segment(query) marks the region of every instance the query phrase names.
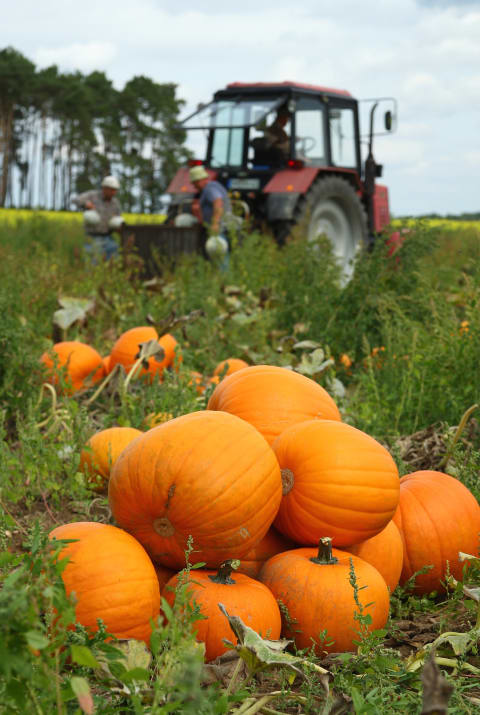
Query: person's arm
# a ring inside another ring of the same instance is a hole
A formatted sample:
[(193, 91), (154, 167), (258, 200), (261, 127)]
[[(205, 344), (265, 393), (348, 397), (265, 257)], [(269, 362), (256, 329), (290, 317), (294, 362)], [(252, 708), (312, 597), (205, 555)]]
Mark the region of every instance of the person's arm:
[(78, 195), (72, 196), (71, 203), (75, 204), (77, 207), (87, 209), (94, 209), (95, 207), (92, 201), (92, 191), (88, 191)]
[(224, 207), (222, 198), (216, 198), (213, 202), (213, 210), (211, 222), (210, 227), (210, 233), (213, 235), (218, 235), (220, 232), (220, 224), (224, 211)]

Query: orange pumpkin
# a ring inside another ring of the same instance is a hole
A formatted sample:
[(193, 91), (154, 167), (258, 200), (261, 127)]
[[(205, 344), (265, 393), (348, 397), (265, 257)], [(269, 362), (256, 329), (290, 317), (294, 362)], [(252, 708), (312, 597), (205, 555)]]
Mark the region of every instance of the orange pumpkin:
[[(222, 603), (230, 616), (240, 617), (244, 623), (264, 637), (274, 640), (279, 639), (281, 627), (281, 618), (279, 608), (271, 591), (261, 583), (243, 574), (233, 574), (229, 560), (220, 566), (217, 573), (213, 570), (197, 570), (190, 572), (190, 579), (187, 583), (190, 603), (197, 602), (205, 619), (196, 621), (193, 626), (198, 641), (205, 643), (205, 660), (210, 661), (226, 652), (227, 648), (223, 641), (224, 637), (235, 644), (237, 641), (224, 614), (220, 610), (218, 604)], [(162, 593), (163, 597), (172, 605), (175, 599), (175, 589), (184, 574), (180, 574), (173, 577), (167, 584)]]
[(392, 518), (398, 504), (399, 494), (399, 476), (395, 462), (387, 450), (369, 435), (343, 422), (327, 420), (311, 420), (291, 426), (282, 433), (273, 445), (282, 472), (283, 498), (274, 525), (283, 534), (301, 544), (315, 545), (321, 537), (331, 536), (336, 547), (348, 546), (372, 537), (379, 533)]
[(404, 559), (400, 582), (402, 585), (416, 572), (426, 566), (434, 566), (427, 573), (417, 576), (415, 582), (415, 593), (423, 594), (444, 589), (441, 583), (447, 572), (447, 562), (449, 571), (458, 581), (462, 579), (462, 564), (457, 556), (459, 551), (475, 555), (479, 554), (480, 524), (480, 507), (474, 496), (460, 481), (449, 475), (436, 471), (424, 470), (405, 475), (400, 479), (400, 499), (394, 520), (401, 533), (404, 547)]
[(241, 560), (237, 572), (245, 574), (253, 578), (257, 577), (265, 561), (266, 561), (274, 555), (292, 548), (296, 548), (298, 545), (287, 539), (275, 529), (271, 527), (262, 540), (251, 549)]
[(318, 384), (312, 380), (291, 370), (285, 368), (267, 365), (248, 367), (233, 373), (221, 381), (210, 397), (207, 408), (211, 410), (219, 410), (232, 413), (253, 425), (271, 445), (277, 436), (292, 424), (315, 418), (331, 419), (341, 421), (340, 413), (332, 397)]
[(379, 534), (363, 542), (342, 549), (362, 559), (376, 568), (385, 580), (390, 592), (394, 591), (399, 582), (403, 564), (403, 544), (401, 534), (392, 519), (387, 525)]
[(63, 572), (62, 577), (67, 594), (75, 594), (76, 602), (76, 621), (95, 632), (98, 628), (97, 619), (103, 619), (109, 632), (119, 638), (133, 638), (149, 642), (151, 631), (150, 619), (157, 620), (160, 608), (160, 593), (158, 580), (152, 563), (144, 549), (131, 535), (116, 527), (95, 522), (78, 522), (57, 527), (50, 534), (50, 539), (77, 539), (60, 551), (60, 558), (69, 557), (69, 562)]
[(106, 487), (110, 474), (111, 469), (115, 463), (119, 455), (128, 444), (142, 433), (140, 430), (128, 427), (112, 427), (97, 432), (88, 440), (80, 455), (80, 463), (79, 467), (80, 471), (86, 472), (91, 482), (98, 490), (103, 491)]
[(77, 341), (66, 341), (54, 344), (50, 350), (45, 352), (41, 357), (41, 361), (46, 368), (49, 380), (53, 385), (58, 385), (58, 372), (64, 372), (67, 384), (67, 392), (72, 393), (93, 385), (104, 377), (105, 373), (102, 357), (96, 350), (87, 344)]
[(110, 371), (110, 354), (105, 356), (102, 359), (104, 366), (105, 374), (108, 374)]
[(235, 416), (222, 412), (202, 411), (178, 417), (150, 430), (126, 447), (113, 467), (109, 483), (109, 499), (113, 515), (118, 524), (134, 535), (145, 547), (155, 562), (177, 569), (185, 566), (185, 552), (189, 535), (193, 537), (195, 561), (205, 561), (208, 567), (216, 567), (228, 557), (241, 558), (265, 535), (275, 516), (281, 499), (281, 481), (278, 463), (272, 450), (252, 426)]
[[(341, 652), (354, 650), (358, 639), (359, 622), (354, 618), (359, 609), (354, 598), (354, 591), (350, 581), (350, 558), (353, 564), (357, 584), (360, 589), (358, 595), (364, 613), (371, 616), (370, 630), (382, 628), (387, 621), (389, 609), (389, 593), (384, 580), (375, 568), (359, 558), (331, 547), (331, 540), (326, 538), (321, 540), (319, 549), (311, 548), (294, 549), (274, 556), (265, 563), (260, 573), (260, 579), (285, 606), (288, 617), (282, 615), (283, 626), (281, 634), (294, 640), (298, 649), (314, 647), (316, 653), (320, 656), (327, 652)], [(327, 631), (327, 638), (322, 638), (320, 634)]]
[(229, 375), (237, 371), (249, 366), (248, 363), (241, 359), (237, 358), (229, 358), (222, 361), (215, 367), (213, 374), (219, 376), (223, 373), (226, 367), (225, 376)]
[(141, 344), (152, 340), (157, 341), (163, 350), (163, 358), (161, 352), (158, 357), (148, 357), (148, 368), (143, 367), (138, 374), (141, 375), (149, 375), (150, 378), (157, 376), (161, 377), (164, 369), (172, 365), (175, 358), (175, 350), (177, 346), (177, 342), (174, 337), (169, 334), (165, 334), (159, 338), (158, 334), (155, 328), (151, 326), (142, 326), (133, 328), (123, 333), (117, 340), (112, 349), (110, 357), (110, 371), (114, 368), (116, 364), (122, 364), (127, 374), (135, 363), (138, 357)]
[(156, 564), (154, 564), (155, 571), (158, 579), (160, 591), (161, 593), (168, 582), (175, 574), (175, 570), (171, 569), (167, 567)]

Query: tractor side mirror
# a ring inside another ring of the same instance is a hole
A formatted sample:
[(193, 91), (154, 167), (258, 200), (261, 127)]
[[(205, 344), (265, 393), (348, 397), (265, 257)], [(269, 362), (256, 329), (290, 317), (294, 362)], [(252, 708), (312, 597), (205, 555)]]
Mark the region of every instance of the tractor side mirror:
[(378, 178), (382, 177), (383, 173), (383, 165), (381, 164), (375, 164), (375, 174), (376, 178)]
[(388, 132), (392, 130), (393, 122), (392, 112), (389, 110), (385, 112), (384, 119), (385, 128)]

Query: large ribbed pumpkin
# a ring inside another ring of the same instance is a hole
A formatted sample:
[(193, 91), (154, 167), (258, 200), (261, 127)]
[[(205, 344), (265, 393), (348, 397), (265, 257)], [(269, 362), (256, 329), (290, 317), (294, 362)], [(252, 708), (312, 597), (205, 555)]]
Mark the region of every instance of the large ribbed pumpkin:
[(240, 560), (240, 564), (236, 572), (245, 574), (253, 578), (257, 577), (264, 563), (273, 556), (284, 551), (294, 548), (298, 548), (298, 544), (296, 544), (279, 533), (275, 528), (271, 527), (261, 541), (257, 544)]
[[(240, 617), (243, 623), (264, 637), (274, 640), (280, 638), (281, 618), (278, 605), (271, 591), (263, 584), (241, 573), (232, 573), (227, 561), (217, 572), (213, 570), (195, 570), (190, 572), (190, 579), (186, 582), (190, 604), (196, 603), (205, 619), (195, 621), (193, 626), (197, 640), (205, 644), (205, 660), (210, 661), (226, 652), (227, 648), (223, 639), (236, 643), (237, 639), (230, 627), (227, 618), (220, 610), (218, 604), (223, 604), (229, 616)], [(162, 591), (162, 596), (172, 605), (175, 599), (175, 590), (184, 574), (173, 576)]]
[(288, 427), (272, 445), (282, 471), (283, 493), (282, 502), (274, 525), (282, 533), (298, 543), (313, 546), (322, 537), (331, 535), (335, 547), (339, 548), (360, 542), (379, 533), (393, 517), (399, 498), (399, 478), (396, 464), (387, 450), (369, 435), (345, 423), (331, 420), (311, 420)]
[(143, 433), (138, 429), (127, 427), (111, 427), (97, 432), (90, 437), (85, 446), (81, 451), (79, 469), (87, 474), (90, 482), (94, 487), (100, 491), (106, 488), (112, 467), (125, 447), (134, 439)]
[(250, 423), (272, 444), (275, 438), (288, 427), (293, 424), (314, 418), (340, 420), (340, 413), (333, 399), (322, 387), (312, 380), (289, 369), (267, 365), (248, 367), (233, 373), (222, 380), (211, 395), (208, 404), (208, 410), (220, 410), (232, 413)]
[(415, 591), (420, 595), (436, 590), (443, 590), (442, 582), (447, 572), (447, 561), (450, 573), (459, 581), (462, 577), (462, 564), (457, 556), (460, 551), (475, 555), (479, 554), (480, 526), (480, 506), (471, 492), (457, 479), (441, 472), (425, 470), (405, 475), (400, 479), (400, 499), (394, 520), (402, 536), (404, 547), (404, 559), (400, 583), (403, 585), (413, 574), (425, 566), (434, 566), (427, 573), (417, 576), (415, 582)]
[(392, 519), (387, 525), (379, 534), (358, 544), (342, 549), (362, 559), (376, 568), (384, 579), (390, 591), (393, 592), (399, 582), (403, 564), (403, 544), (401, 534)]
[(109, 483), (109, 498), (112, 512), (118, 524), (137, 537), (155, 561), (176, 569), (184, 568), (188, 536), (192, 535), (195, 552), (191, 557), (194, 562), (203, 561), (210, 567), (216, 567), (228, 557), (241, 558), (265, 535), (275, 516), (281, 499), (281, 479), (278, 463), (272, 450), (261, 435), (248, 423), (228, 413), (208, 411), (200, 411), (176, 418), (150, 430), (126, 447), (113, 467)]
[(97, 619), (103, 619), (108, 631), (117, 637), (125, 639), (132, 638), (143, 640), (148, 643), (151, 635), (150, 619), (157, 620), (160, 608), (160, 589), (154, 567), (144, 548), (129, 534), (114, 526), (93, 522), (78, 522), (57, 527), (50, 534), (51, 539), (73, 539), (78, 540), (68, 545), (60, 552), (60, 558), (69, 557), (69, 562), (63, 572), (62, 577), (68, 596), (74, 592), (76, 600), (76, 620), (84, 626), (94, 631), (98, 629)]
[[(293, 639), (298, 649), (315, 647), (315, 652), (320, 656), (325, 652), (341, 652), (354, 650), (359, 639), (359, 623), (354, 617), (359, 610), (354, 597), (354, 590), (350, 582), (350, 558), (353, 564), (360, 602), (364, 608), (364, 613), (371, 616), (370, 630), (382, 628), (387, 621), (389, 609), (389, 596), (387, 586), (378, 571), (360, 558), (330, 547), (329, 539), (324, 539), (318, 548), (301, 548), (278, 554), (267, 561), (260, 572), (259, 578), (285, 606), (287, 616), (282, 613), (283, 621), (282, 635)], [(326, 639), (320, 639), (320, 633), (327, 631)]]
[(141, 344), (152, 340), (157, 341), (163, 350), (163, 358), (160, 353), (158, 359), (154, 357), (148, 358), (148, 369), (144, 368), (140, 370), (139, 375), (161, 376), (165, 368), (173, 364), (177, 342), (174, 337), (169, 334), (165, 334), (159, 338), (158, 334), (155, 328), (151, 326), (139, 326), (126, 331), (120, 336), (114, 345), (111, 352), (109, 364), (110, 371), (114, 368), (116, 364), (121, 364), (127, 373), (131, 369), (135, 362), (139, 353)]
[(74, 392), (89, 387), (104, 378), (105, 372), (102, 356), (92, 347), (79, 341), (65, 341), (54, 344), (50, 350), (45, 352), (41, 357), (41, 361), (47, 369), (48, 379), (54, 385), (58, 384), (57, 370), (64, 373), (68, 392)]

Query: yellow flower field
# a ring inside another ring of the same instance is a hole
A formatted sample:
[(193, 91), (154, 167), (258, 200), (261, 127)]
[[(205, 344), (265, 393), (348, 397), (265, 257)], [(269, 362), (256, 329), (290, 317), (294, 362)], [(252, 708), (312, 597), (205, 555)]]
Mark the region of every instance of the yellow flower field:
[[(77, 223), (81, 223), (83, 219), (82, 211), (54, 211), (38, 210), (16, 209), (4, 209), (0, 208), (0, 226), (3, 224), (14, 225), (22, 221), (28, 220), (36, 216), (54, 221), (67, 221)], [(162, 223), (165, 219), (165, 214), (137, 214), (123, 213), (122, 215), (126, 223)]]

